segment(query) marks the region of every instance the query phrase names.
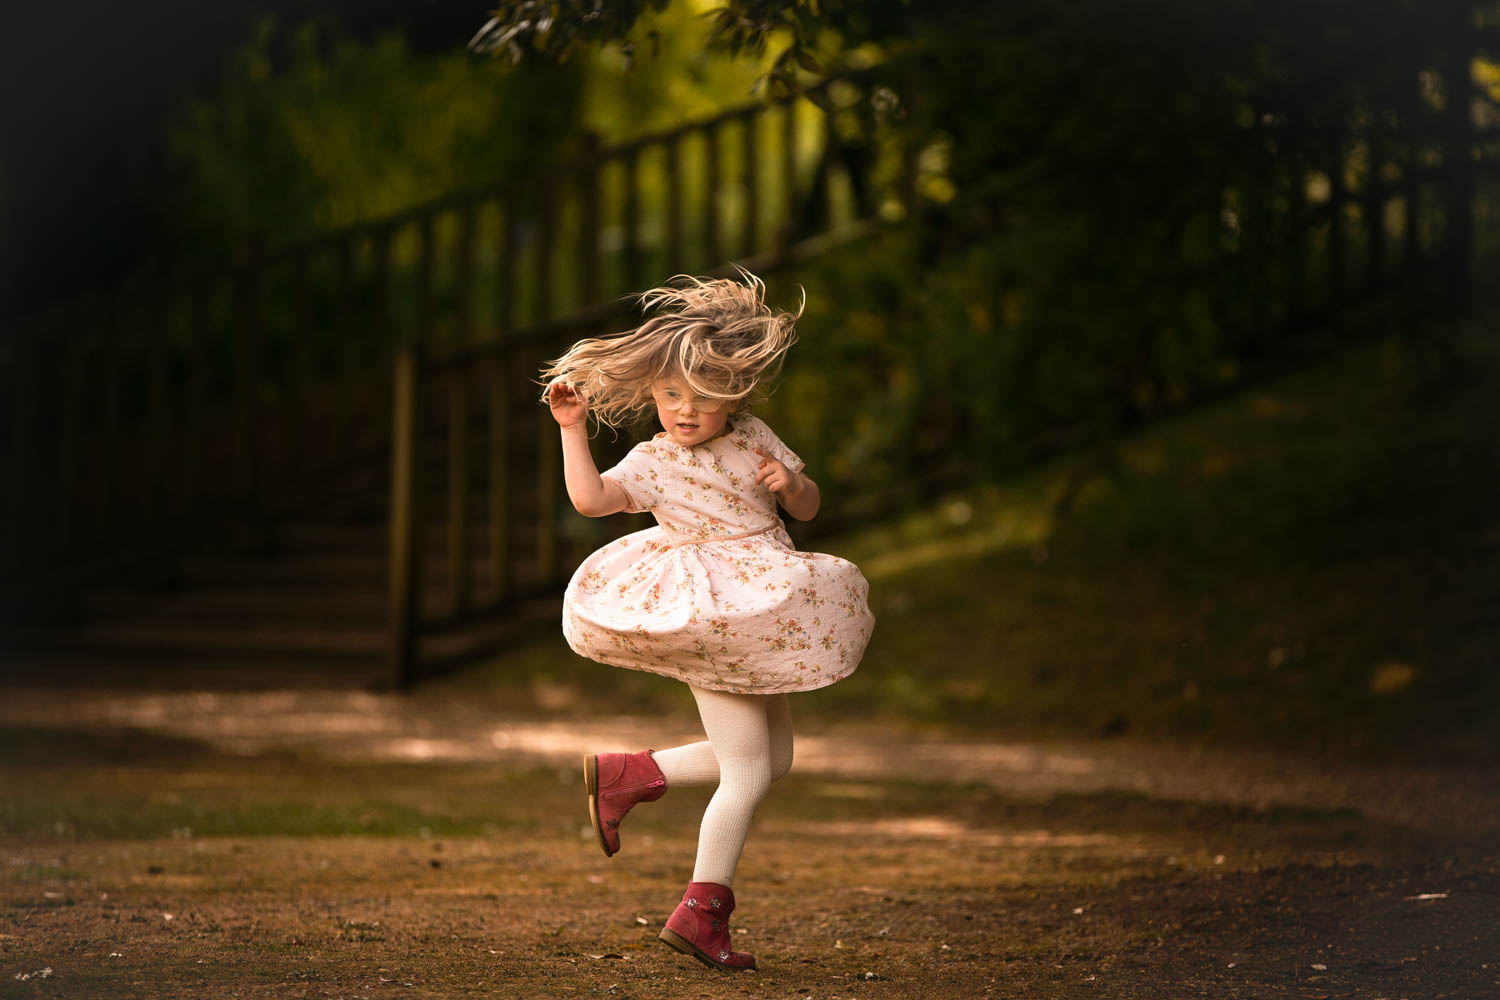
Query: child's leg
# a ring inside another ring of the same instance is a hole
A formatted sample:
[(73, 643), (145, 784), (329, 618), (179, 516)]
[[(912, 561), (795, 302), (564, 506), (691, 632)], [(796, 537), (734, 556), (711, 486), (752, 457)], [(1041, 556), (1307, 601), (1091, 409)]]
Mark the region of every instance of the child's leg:
[(704, 727), (718, 762), (720, 783), (702, 818), (693, 882), (731, 886), (754, 812), (772, 782), (771, 742), (767, 696), (736, 694), (693, 688)]
[(711, 745), (707, 740), (653, 752), (652, 757), (668, 782), (668, 786), (716, 784), (719, 780), (719, 767)]
[[(653, 758), (667, 780), (669, 786), (717, 784), (720, 777), (718, 761), (711, 743), (707, 740), (653, 752)], [(766, 701), (770, 740), (771, 772), (773, 781), (778, 780), (790, 770), (793, 757), (793, 735), (790, 709), (787, 694), (767, 696)]]

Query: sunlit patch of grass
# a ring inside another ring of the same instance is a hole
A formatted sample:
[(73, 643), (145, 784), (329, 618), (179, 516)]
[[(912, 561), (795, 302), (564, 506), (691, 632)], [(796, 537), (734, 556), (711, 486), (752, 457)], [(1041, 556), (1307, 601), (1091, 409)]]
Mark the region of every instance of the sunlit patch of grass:
[[(1481, 649), (1498, 637), (1482, 616), (1487, 594), (1497, 593), (1495, 562), (1474, 551), (1493, 519), (1484, 509), (1498, 470), (1490, 427), (1500, 425), (1494, 352), (1480, 349), (1465, 380), (1439, 389), (1417, 350), (1409, 365), (1394, 364), (1390, 344), (1351, 353), (1252, 393), (1155, 427), (1123, 445), (1116, 467), (1082, 485), (1070, 514), (1030, 547), (986, 547), (991, 517), (1012, 518), (1018, 508), (1041, 524), (1061, 481), (1077, 472), (1066, 460), (1009, 485), (949, 498), (902, 528), (924, 527), (950, 557), (939, 569), (916, 563), (874, 586), (877, 638), (857, 675), (817, 698), (832, 709), (899, 707), (904, 715), (993, 727), (1160, 733), (1372, 750), (1403, 746), (1417, 732), (1431, 749), (1464, 753), (1493, 747), (1495, 689)], [(898, 540), (890, 530), (853, 536), (844, 550), (856, 560)], [(943, 524), (938, 512), (959, 502), (982, 512), (961, 529)], [(1374, 698), (1400, 680), (1414, 700)], [(1381, 663), (1408, 664), (1399, 678)]]

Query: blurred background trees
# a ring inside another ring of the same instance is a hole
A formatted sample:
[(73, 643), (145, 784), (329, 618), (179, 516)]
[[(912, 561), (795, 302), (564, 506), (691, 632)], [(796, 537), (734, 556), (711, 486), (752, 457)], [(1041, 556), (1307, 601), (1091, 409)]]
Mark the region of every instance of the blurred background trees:
[(267, 19), (256, 25), (254, 37), (236, 52), (214, 90), (176, 109), (167, 126), (167, 145), (175, 176), (167, 215), (172, 245), (203, 252), (219, 251), (251, 235), (272, 246), (398, 211), (441, 194), (502, 182), (539, 163), (559, 160), (580, 116), (583, 78), (575, 69), (544, 66), (505, 76), (462, 53), (415, 53), (400, 35), (386, 34), (365, 43), (342, 37), (334, 28), (312, 24), (287, 27)]

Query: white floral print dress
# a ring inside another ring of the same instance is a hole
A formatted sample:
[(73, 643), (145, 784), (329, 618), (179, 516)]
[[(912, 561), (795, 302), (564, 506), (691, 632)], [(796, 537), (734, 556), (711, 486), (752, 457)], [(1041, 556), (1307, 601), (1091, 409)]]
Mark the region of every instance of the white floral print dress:
[(754, 481), (758, 446), (796, 472), (804, 465), (758, 417), (732, 415), (727, 433), (696, 447), (677, 444), (664, 432), (635, 446), (619, 464), (601, 474), (624, 489), (632, 512), (651, 511), (659, 526), (628, 534), (591, 554), (576, 570), (564, 595), (563, 633), (574, 652), (602, 663), (661, 674), (710, 690), (763, 694), (813, 690), (840, 680), (856, 670), (873, 629), (867, 582), (855, 564), (834, 555), (796, 551), (779, 517), (774, 494)]

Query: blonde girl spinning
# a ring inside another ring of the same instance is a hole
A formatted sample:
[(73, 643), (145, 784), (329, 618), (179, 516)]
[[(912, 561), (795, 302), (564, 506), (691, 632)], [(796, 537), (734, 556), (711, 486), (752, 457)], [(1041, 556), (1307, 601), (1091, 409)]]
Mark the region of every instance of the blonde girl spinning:
[[(832, 555), (796, 551), (778, 512), (806, 521), (817, 514), (822, 496), (803, 463), (764, 422), (748, 413), (758, 387), (775, 375), (794, 339), (794, 315), (768, 308), (760, 279), (741, 271), (742, 280), (679, 278), (640, 297), (653, 316), (628, 334), (580, 341), (545, 370), (547, 403), (560, 428), (568, 496), (579, 513), (596, 518), (622, 511), (653, 513), (657, 526), (622, 537), (584, 559), (567, 586), (563, 614), (563, 633), (575, 652), (601, 663), (660, 674), (690, 685), (708, 739), (667, 750), (586, 756), (585, 772), (591, 820), (606, 856), (620, 851), (619, 823), (631, 808), (680, 785), (718, 785), (699, 826), (697, 858), (689, 885), (660, 935), (667, 944), (722, 970), (755, 968), (754, 957), (730, 948), (729, 917), (735, 906), (734, 876), (754, 812), (774, 781), (789, 772), (793, 754), (789, 695), (830, 685), (855, 671), (873, 629), (866, 581), (855, 565)], [(613, 427), (651, 413), (662, 429), (601, 475), (588, 447), (588, 420)]]

